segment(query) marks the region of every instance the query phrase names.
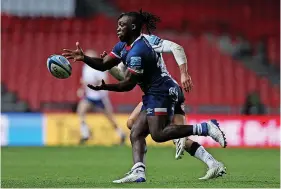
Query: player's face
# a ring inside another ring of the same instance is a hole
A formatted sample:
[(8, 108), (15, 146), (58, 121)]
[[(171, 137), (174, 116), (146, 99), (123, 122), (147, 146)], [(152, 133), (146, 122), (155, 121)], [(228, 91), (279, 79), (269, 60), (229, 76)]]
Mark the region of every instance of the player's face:
[(125, 16), (121, 17), (118, 21), (117, 31), (117, 35), (120, 40), (120, 41), (125, 42), (127, 41), (130, 35), (131, 27), (131, 21), (129, 17), (128, 16)]

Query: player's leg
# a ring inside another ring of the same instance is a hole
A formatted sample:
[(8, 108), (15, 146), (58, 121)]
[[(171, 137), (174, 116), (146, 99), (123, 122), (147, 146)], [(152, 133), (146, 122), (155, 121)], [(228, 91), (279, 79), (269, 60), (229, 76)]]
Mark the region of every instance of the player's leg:
[(145, 172), (146, 167), (144, 163), (145, 145), (145, 139), (149, 133), (148, 124), (147, 126), (146, 112), (142, 111), (134, 123), (131, 131), (130, 138), (133, 154), (133, 160), (134, 164), (129, 173), (127, 173), (125, 177), (121, 179), (113, 181), (115, 183), (139, 182), (144, 182), (146, 181)]
[[(140, 102), (133, 111), (130, 115), (127, 121), (127, 125), (128, 129), (130, 129), (131, 131), (133, 124), (134, 126), (135, 121), (137, 120), (139, 115), (142, 110), (143, 106), (143, 104), (144, 103)], [(147, 151), (146, 140), (145, 141), (145, 149), (144, 149), (145, 151), (143, 159), (145, 159), (145, 155)], [(142, 125), (147, 127), (148, 130), (148, 128), (147, 123), (146, 125)], [(145, 111), (144, 109), (143, 111)]]
[(143, 104), (144, 103), (140, 102), (133, 111), (130, 115), (127, 121), (127, 125), (128, 129), (132, 130), (131, 129), (134, 123), (138, 117), (141, 111)]
[(145, 107), (147, 111), (147, 117), (149, 128), (150, 133), (152, 138), (157, 142), (165, 142), (169, 140), (183, 138), (191, 135), (208, 136), (219, 142), (221, 146), (226, 147), (226, 142), (224, 134), (220, 129), (216, 120), (211, 120), (211, 121), (193, 125), (180, 125), (170, 124), (175, 112), (176, 106), (181, 106), (181, 109), (184, 109), (183, 104), (184, 100), (181, 88), (174, 82), (174, 81), (170, 80), (164, 83), (161, 89), (161, 86), (158, 91), (156, 90), (150, 92), (143, 96), (143, 102)]
[[(179, 86), (178, 100), (175, 105), (174, 114), (175, 112), (175, 114), (172, 120), (172, 124), (179, 125), (184, 125), (186, 124), (185, 115), (185, 104), (184, 106), (185, 99), (182, 88), (180, 87)], [(181, 159), (182, 155), (184, 154), (184, 150), (186, 139), (186, 137), (178, 139), (174, 139), (173, 141), (176, 146), (176, 153), (175, 158), (177, 159)]]
[(90, 130), (87, 124), (86, 123), (85, 117), (87, 112), (92, 108), (92, 105), (90, 101), (86, 99), (81, 99), (78, 104), (77, 109), (77, 113), (79, 117), (80, 121), (80, 128), (81, 136), (80, 143), (82, 143), (88, 140), (90, 136)]
[(130, 135), (130, 139), (132, 147), (133, 153), (133, 159), (134, 163), (143, 162), (144, 162), (144, 156), (146, 145), (145, 139), (148, 135), (149, 133), (149, 129), (147, 123), (146, 115), (146, 111), (142, 111), (139, 115), (134, 124), (131, 131)]
[(215, 140), (215, 141), (219, 142), (222, 147), (225, 147), (226, 145), (225, 137), (222, 131), (218, 128), (218, 124), (216, 120), (212, 120), (208, 122), (204, 122), (199, 124), (191, 125), (177, 125), (169, 124), (170, 122), (169, 116), (167, 115), (165, 116), (151, 115), (147, 117), (149, 128), (150, 133), (153, 140), (157, 142), (165, 142), (169, 140), (186, 137), (189, 136), (193, 135), (204, 136), (209, 136)]
[[(192, 156), (200, 160), (208, 166), (208, 170), (206, 175), (199, 179), (210, 179), (215, 178), (219, 176), (221, 176), (226, 173), (226, 170), (223, 164), (222, 163), (217, 161), (203, 146), (196, 142), (192, 140), (187, 138), (185, 141), (185, 145), (184, 149)], [(173, 123), (177, 125), (187, 124), (186, 123), (186, 119), (184, 115), (180, 114), (175, 114), (173, 119)]]
[(110, 122), (112, 126), (120, 138), (121, 141), (119, 142), (122, 144), (125, 142), (126, 136), (124, 132), (118, 125), (116, 120), (113, 115), (113, 109), (110, 101), (108, 97), (109, 96), (104, 96), (103, 98), (97, 105), (107, 118)]
[(192, 135), (205, 136), (209, 136), (215, 140), (215, 141), (219, 142), (221, 146), (225, 147), (226, 143), (224, 133), (220, 129), (216, 120), (211, 120), (211, 121), (193, 125), (180, 125), (170, 124), (175, 110), (175, 106), (178, 100), (178, 95), (180, 92), (179, 88), (175, 87), (169, 89), (169, 93), (170, 98), (163, 95), (152, 95), (148, 94), (143, 97), (143, 102), (147, 110), (147, 117), (149, 128), (150, 133), (153, 140), (157, 142), (165, 142), (169, 140), (181, 138), (186, 137)]

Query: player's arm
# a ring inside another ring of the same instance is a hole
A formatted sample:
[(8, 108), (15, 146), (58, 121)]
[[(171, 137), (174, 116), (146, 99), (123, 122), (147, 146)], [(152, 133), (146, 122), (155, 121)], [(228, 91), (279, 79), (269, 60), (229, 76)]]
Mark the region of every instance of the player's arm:
[(103, 83), (99, 86), (95, 86), (88, 84), (88, 87), (94, 90), (105, 90), (119, 92), (124, 92), (132, 90), (136, 85), (137, 83), (138, 75), (132, 74), (131, 72), (127, 71), (126, 70), (126, 74), (124, 80), (119, 82), (120, 83), (112, 84), (106, 84), (103, 79), (102, 82)]
[(76, 42), (76, 45), (77, 49), (75, 50), (63, 49), (64, 53), (62, 55), (66, 57), (68, 59), (72, 59), (75, 61), (82, 61), (92, 68), (101, 71), (105, 71), (110, 69), (115, 66), (119, 64), (120, 60), (118, 58), (108, 55), (103, 58), (99, 58), (86, 56), (83, 52), (83, 51), (79, 45), (79, 42)]
[(173, 53), (173, 54), (178, 65), (181, 66), (182, 64), (186, 64), (185, 66), (187, 67), (187, 60), (186, 55), (182, 46), (174, 42), (167, 40), (159, 38), (158, 36), (152, 35), (143, 34), (143, 36), (147, 39), (154, 50), (155, 52), (160, 53)]
[[(113, 77), (119, 81), (120, 81), (124, 80), (125, 76), (124, 72), (125, 72), (124, 70), (126, 69), (124, 65), (122, 64), (124, 63), (119, 63), (119, 65), (117, 66), (112, 67), (109, 71), (108, 69), (108, 71)], [(105, 51), (99, 56), (102, 58), (104, 58), (107, 54), (107, 52)]]
[(119, 60), (108, 55), (107, 56), (103, 58), (91, 57), (84, 55), (84, 57), (82, 61), (92, 68), (101, 71), (105, 71), (110, 69), (115, 66), (119, 64), (120, 60)]
[(124, 72), (117, 66), (115, 66), (109, 70), (109, 72), (113, 77), (119, 81), (121, 81), (125, 79)]
[(184, 90), (188, 92), (191, 91), (193, 85), (192, 82), (191, 78), (188, 72), (187, 59), (186, 55), (182, 46), (174, 42), (167, 40), (160, 40), (157, 44), (153, 46), (154, 50), (159, 53), (172, 53), (179, 67), (181, 75), (181, 82), (184, 89)]

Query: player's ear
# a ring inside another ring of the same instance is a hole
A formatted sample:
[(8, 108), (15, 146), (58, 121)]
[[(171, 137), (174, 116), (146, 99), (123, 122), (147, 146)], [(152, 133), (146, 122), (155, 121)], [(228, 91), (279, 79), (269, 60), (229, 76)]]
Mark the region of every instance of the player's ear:
[(136, 25), (134, 24), (132, 24), (132, 30), (135, 30), (136, 29)]

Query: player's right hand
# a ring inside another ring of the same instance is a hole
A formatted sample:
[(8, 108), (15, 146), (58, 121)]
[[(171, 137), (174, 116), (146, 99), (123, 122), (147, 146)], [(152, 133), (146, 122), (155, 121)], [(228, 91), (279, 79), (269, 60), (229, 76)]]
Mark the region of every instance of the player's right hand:
[(76, 42), (76, 50), (64, 49), (63, 48), (64, 53), (62, 53), (62, 57), (63, 56), (69, 60), (73, 59), (75, 61), (73, 62), (78, 61), (83, 61), (84, 59), (84, 53), (82, 49), (79, 45), (79, 42)]
[(181, 82), (183, 87), (186, 92), (190, 92), (192, 90), (193, 86), (192, 79), (191, 81), (191, 76), (187, 73), (185, 74), (181, 74)]
[(103, 79), (101, 85), (97, 86), (92, 86), (94, 85), (89, 84), (86, 86), (93, 90), (99, 91), (100, 90), (106, 90), (106, 84), (104, 80)]

